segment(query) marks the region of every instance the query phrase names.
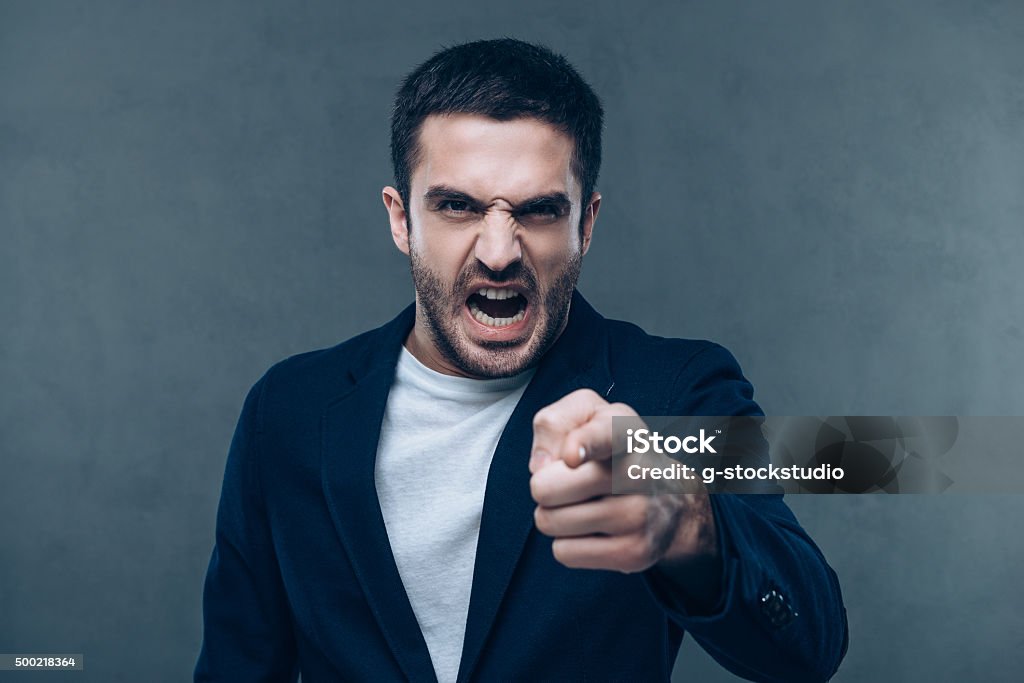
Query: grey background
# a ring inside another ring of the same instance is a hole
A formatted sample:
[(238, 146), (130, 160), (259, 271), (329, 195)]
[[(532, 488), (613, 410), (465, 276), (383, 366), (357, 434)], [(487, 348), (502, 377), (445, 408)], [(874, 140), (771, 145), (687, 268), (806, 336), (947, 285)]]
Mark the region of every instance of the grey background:
[[(179, 2), (0, 3), (0, 651), (84, 652), (87, 672), (63, 677), (94, 681), (184, 681), (191, 672), (201, 639), (200, 598), (226, 449), (245, 391), (267, 366), (283, 356), (331, 344), (385, 321), (412, 298), (406, 263), (390, 242), (379, 192), (391, 180), (387, 153), (389, 101), (399, 77), (443, 44), (504, 34), (545, 42), (568, 55), (603, 96), (607, 113), (602, 209), (580, 288), (604, 314), (635, 321), (656, 334), (715, 338), (738, 356), (766, 412), (778, 414), (1021, 414), (1024, 410), (1020, 265), (1024, 242), (1024, 2), (660, 2), (615, 3), (518, 1), (485, 6), (479, 3)], [(839, 681), (1020, 680), (1024, 666), (1022, 497), (802, 497), (789, 500), (841, 576), (853, 635)], [(734, 681), (688, 640), (676, 670), (676, 680)]]

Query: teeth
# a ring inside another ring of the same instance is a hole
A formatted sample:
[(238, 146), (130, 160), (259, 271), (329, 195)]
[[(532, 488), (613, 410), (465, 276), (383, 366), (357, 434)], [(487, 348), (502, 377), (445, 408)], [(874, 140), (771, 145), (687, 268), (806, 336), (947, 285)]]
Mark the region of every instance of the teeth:
[(470, 304), (470, 311), (474, 318), (483, 324), (493, 327), (502, 327), (510, 325), (523, 320), (525, 316), (525, 311), (518, 312), (515, 316), (503, 318), (493, 318), (482, 311), (474, 304)]
[(510, 289), (482, 288), (477, 293), (482, 297), (492, 300), (502, 300), (518, 296), (516, 292)]

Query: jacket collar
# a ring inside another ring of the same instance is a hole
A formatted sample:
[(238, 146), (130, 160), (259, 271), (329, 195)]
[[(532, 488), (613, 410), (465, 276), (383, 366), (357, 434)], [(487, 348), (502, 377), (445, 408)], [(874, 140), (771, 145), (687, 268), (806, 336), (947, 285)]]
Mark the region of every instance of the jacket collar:
[[(362, 588), (395, 657), (407, 677), (412, 680), (434, 679), (430, 657), (398, 573), (377, 497), (374, 475), (376, 453), (385, 407), (400, 350), (414, 322), (416, 309), (411, 304), (389, 323), (367, 335), (365, 344), (353, 353), (348, 373), (354, 385), (330, 405), (323, 416), (322, 473), (324, 492), (335, 528), (345, 547)], [(533, 528), (533, 502), (529, 492), (528, 458), (532, 440), (532, 419), (537, 411), (578, 388), (589, 387), (604, 395), (612, 388), (603, 318), (575, 291), (566, 328), (545, 356), (506, 425), (495, 450), (487, 480), (459, 681), (467, 681), (476, 665), (526, 541)]]

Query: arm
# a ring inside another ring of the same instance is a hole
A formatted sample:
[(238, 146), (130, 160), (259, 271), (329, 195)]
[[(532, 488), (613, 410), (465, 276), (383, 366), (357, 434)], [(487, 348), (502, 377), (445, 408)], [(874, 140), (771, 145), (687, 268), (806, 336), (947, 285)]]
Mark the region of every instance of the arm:
[(833, 675), (846, 652), (848, 640), (847, 624), (838, 579), (810, 538), (806, 535), (778, 496), (713, 494), (711, 498), (719, 542), (720, 591), (716, 603), (708, 610), (691, 598), (693, 586), (687, 582), (691, 570), (657, 566), (646, 572), (648, 584), (672, 620), (691, 633), (697, 642), (718, 662), (737, 675), (756, 681), (825, 681)]
[[(721, 664), (738, 675), (755, 681), (795, 683), (826, 680), (834, 673), (847, 649), (847, 625), (837, 578), (778, 494), (709, 494), (702, 484), (690, 482), (678, 493), (612, 495), (612, 419), (617, 417), (643, 421), (633, 408), (623, 403), (610, 404), (590, 389), (581, 389), (542, 409), (535, 417), (531, 461), (531, 493), (538, 506), (534, 514), (537, 529), (551, 537), (554, 557), (567, 567), (639, 572), (669, 617), (686, 630)], [(749, 385), (729, 352), (710, 343), (684, 363), (661, 410), (663, 415), (702, 416), (737, 416), (760, 415)], [(768, 455), (759, 431), (755, 440), (739, 442), (751, 448), (750, 456), (765, 459)]]
[[(834, 673), (845, 654), (848, 642), (847, 621), (838, 579), (816, 546), (778, 494), (713, 494), (707, 497), (710, 507), (711, 538), (717, 539), (707, 551), (681, 563), (661, 563), (645, 573), (650, 587), (671, 618), (694, 636), (698, 643), (727, 669), (748, 679), (760, 681), (824, 681)], [(675, 405), (666, 407), (675, 414), (698, 415), (748, 415), (761, 413), (752, 400), (752, 389), (729, 352), (716, 344), (695, 355), (677, 378)], [(714, 598), (700, 598), (710, 588)]]
[(246, 399), (229, 451), (216, 523), (216, 540), (205, 582), (203, 601), (204, 638), (194, 675), (195, 682), (230, 681), (296, 681), (298, 673), (296, 651), (291, 628), (291, 617), (275, 556), (257, 471), (258, 445), (260, 435), (259, 412), (266, 376), (252, 388)]

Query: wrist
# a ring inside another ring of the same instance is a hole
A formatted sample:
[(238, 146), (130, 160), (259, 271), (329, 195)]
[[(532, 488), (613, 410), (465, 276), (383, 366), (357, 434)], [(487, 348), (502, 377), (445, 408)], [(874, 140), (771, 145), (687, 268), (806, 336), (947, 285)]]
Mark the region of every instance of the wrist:
[(680, 597), (688, 612), (695, 614), (708, 614), (720, 603), (723, 586), (723, 562), (720, 550), (716, 522), (709, 496), (706, 492), (686, 495), (672, 542), (661, 559), (652, 569), (668, 583)]
[(659, 566), (671, 566), (683, 564), (692, 561), (719, 557), (720, 553), (716, 521), (708, 493), (704, 491), (699, 493), (682, 495), (675, 528), (672, 539), (658, 563)]

